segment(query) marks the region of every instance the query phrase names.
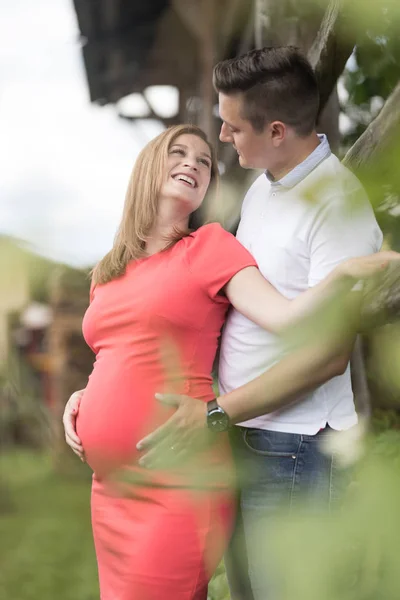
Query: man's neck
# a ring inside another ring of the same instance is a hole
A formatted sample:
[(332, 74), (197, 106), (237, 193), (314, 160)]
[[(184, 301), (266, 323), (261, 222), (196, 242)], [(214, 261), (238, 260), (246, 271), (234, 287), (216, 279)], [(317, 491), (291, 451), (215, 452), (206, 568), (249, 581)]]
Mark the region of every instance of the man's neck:
[(319, 146), (320, 140), (316, 132), (315, 132), (306, 138), (297, 138), (297, 142), (290, 142), (291, 148), (290, 156), (280, 165), (278, 164), (273, 170), (273, 172), (269, 171), (275, 181), (278, 181), (300, 164)]

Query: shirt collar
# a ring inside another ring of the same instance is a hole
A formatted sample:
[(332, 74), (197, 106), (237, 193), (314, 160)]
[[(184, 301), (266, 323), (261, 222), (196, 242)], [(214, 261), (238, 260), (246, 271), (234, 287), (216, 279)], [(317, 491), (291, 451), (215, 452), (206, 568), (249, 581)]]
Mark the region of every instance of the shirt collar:
[(267, 178), (270, 182), (272, 187), (277, 188), (282, 188), (291, 189), (304, 179), (324, 160), (331, 154), (329, 143), (325, 134), (318, 134), (318, 136), (320, 143), (307, 158), (279, 180), (275, 181), (267, 170), (265, 173)]

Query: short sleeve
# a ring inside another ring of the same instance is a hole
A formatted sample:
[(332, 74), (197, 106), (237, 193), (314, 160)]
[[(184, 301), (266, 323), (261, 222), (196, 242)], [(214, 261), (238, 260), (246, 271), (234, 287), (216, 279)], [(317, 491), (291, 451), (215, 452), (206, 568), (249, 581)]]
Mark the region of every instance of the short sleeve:
[(212, 223), (204, 226), (191, 235), (193, 241), (187, 249), (187, 260), (188, 268), (210, 297), (215, 299), (220, 291), (234, 275), (244, 268), (258, 265), (252, 256), (234, 236), (225, 230), (217, 223)]
[(382, 243), (382, 233), (376, 221), (374, 213), (363, 188), (359, 185), (348, 194), (335, 196), (326, 201), (316, 214), (311, 227), (309, 235), (310, 261), (309, 279), (308, 283), (311, 288), (323, 279), (340, 263), (350, 258), (371, 254), (379, 251)]

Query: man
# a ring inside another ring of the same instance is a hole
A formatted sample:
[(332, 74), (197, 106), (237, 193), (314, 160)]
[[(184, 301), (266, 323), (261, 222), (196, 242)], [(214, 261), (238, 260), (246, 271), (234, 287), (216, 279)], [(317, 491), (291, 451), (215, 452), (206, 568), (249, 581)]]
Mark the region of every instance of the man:
[[(214, 69), (214, 84), (218, 94), (222, 123), (220, 140), (234, 145), (242, 168), (264, 169), (264, 173), (251, 186), (244, 200), (237, 238), (253, 254), (263, 275), (285, 296), (292, 299), (327, 276), (336, 265), (349, 258), (378, 252), (383, 237), (360, 184), (331, 152), (326, 137), (317, 135), (315, 128), (319, 101), (316, 79), (309, 63), (299, 51), (292, 47), (255, 49), (242, 57), (220, 62)], [(190, 444), (195, 432), (205, 427), (206, 421), (212, 430), (226, 429), (229, 424), (240, 424), (231, 430), (238, 466), (249, 474), (241, 489), (239, 522), (243, 521), (243, 532), (248, 558), (252, 592), (257, 600), (275, 598), (271, 555), (267, 546), (261, 552), (259, 535), (269, 538), (263, 526), (286, 504), (290, 509), (302, 498), (310, 506), (330, 506), (339, 493), (335, 479), (334, 456), (321, 451), (322, 443), (330, 429), (345, 430), (357, 424), (348, 364), (354, 334), (346, 335), (346, 324), (337, 334), (336, 344), (325, 344), (323, 339), (316, 340), (305, 350), (278, 363), (281, 345), (278, 337), (263, 330), (233, 309), (224, 327), (219, 364), (220, 399), (208, 405), (207, 414), (199, 402), (187, 397), (163, 399), (179, 407), (171, 421), (141, 443), (140, 448), (147, 451), (142, 460), (149, 462), (158, 445), (177, 449)], [(65, 414), (67, 441), (80, 450), (72, 428), (78, 397), (72, 397)], [(236, 588), (234, 568), (230, 576), (233, 598), (250, 598), (250, 590)]]

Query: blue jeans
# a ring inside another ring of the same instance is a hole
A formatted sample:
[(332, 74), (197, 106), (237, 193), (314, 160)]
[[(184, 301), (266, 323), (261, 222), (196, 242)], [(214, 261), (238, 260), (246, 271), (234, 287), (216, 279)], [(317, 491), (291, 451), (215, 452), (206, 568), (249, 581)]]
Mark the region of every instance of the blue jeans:
[(339, 501), (349, 479), (349, 473), (343, 473), (337, 466), (334, 456), (321, 451), (321, 444), (330, 431), (329, 426), (315, 435), (304, 435), (238, 427), (232, 427), (231, 441), (239, 477), (238, 512), (236, 528), (225, 560), (232, 600), (279, 600), (279, 585), (276, 579), (277, 569), (274, 565), (274, 556), (272, 544), (268, 545), (274, 526), (274, 517), (283, 512), (290, 514), (291, 510), (313, 513), (329, 512)]

